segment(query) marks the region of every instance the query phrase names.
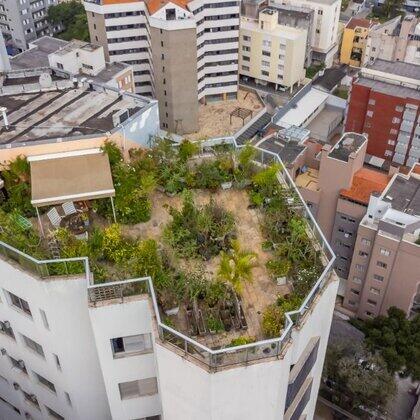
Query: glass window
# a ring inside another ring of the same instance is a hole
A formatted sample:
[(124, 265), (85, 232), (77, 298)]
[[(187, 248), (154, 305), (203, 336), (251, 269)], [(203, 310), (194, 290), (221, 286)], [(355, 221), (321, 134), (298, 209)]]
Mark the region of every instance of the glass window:
[(121, 383), (119, 385), (120, 395), (122, 400), (152, 395), (156, 394), (158, 392), (157, 387), (157, 380), (155, 376), (151, 378), (147, 378), (139, 380)]
[(384, 278), (384, 277), (380, 275), (374, 274), (374, 276), (373, 276), (375, 280), (382, 282), (383, 282)]
[(127, 356), (134, 353), (145, 352), (149, 353), (153, 351), (151, 333), (146, 333), (148, 334), (144, 334), (122, 337), (111, 339), (111, 345), (114, 357), (122, 357)]
[(384, 248), (380, 248), (380, 254), (385, 256), (389, 256), (390, 255), (390, 251)]
[(381, 261), (377, 261), (377, 266), (378, 266), (385, 269), (387, 268), (387, 264), (386, 263)]
[(17, 296), (10, 292), (8, 292), (9, 298), (10, 296), (10, 301), (11, 305), (21, 310), (27, 314), (31, 316), (32, 316), (32, 314), (27, 301)]
[(30, 338), (22, 334), (22, 337), (27, 347), (34, 351), (41, 356), (45, 358), (45, 355), (42, 346)]
[(49, 389), (53, 392), (56, 393), (56, 390), (54, 384), (42, 376), (38, 374), (35, 372), (33, 372), (39, 384), (41, 384)]

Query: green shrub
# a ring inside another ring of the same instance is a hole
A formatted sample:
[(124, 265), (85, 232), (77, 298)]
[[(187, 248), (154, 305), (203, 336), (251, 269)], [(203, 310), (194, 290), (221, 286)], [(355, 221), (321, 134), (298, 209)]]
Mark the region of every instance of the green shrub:
[(275, 304), (273, 304), (266, 307), (263, 314), (262, 327), (263, 332), (266, 338), (272, 338), (279, 337), (284, 326), (285, 320), (285, 314), (282, 308)]
[(231, 340), (230, 345), (229, 343), (228, 347), (232, 347), (244, 345), (248, 344), (253, 343), (255, 342), (255, 338), (247, 336), (241, 336)]
[(210, 315), (207, 317), (207, 321), (206, 323), (209, 330), (209, 331), (217, 333), (224, 331), (224, 326), (221, 320), (212, 315)]

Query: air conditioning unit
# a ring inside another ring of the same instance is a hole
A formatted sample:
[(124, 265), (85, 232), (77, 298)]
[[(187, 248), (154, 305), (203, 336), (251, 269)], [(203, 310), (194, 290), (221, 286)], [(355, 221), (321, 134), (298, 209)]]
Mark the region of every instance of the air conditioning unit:
[(6, 355), (7, 353), (6, 349), (5, 348), (1, 348), (0, 351), (1, 355)]
[(17, 365), (17, 367), (23, 370), (24, 368), (25, 370), (25, 364), (23, 360), (18, 360)]
[(20, 389), (20, 385), (16, 382), (15, 383), (14, 381), (13, 386), (15, 390), (19, 390)]
[(36, 403), (37, 402), (37, 398), (35, 394), (30, 394), (29, 397), (30, 398), (32, 402)]
[(11, 327), (11, 326), (9, 321), (3, 321), (3, 323), (7, 330), (8, 329)]

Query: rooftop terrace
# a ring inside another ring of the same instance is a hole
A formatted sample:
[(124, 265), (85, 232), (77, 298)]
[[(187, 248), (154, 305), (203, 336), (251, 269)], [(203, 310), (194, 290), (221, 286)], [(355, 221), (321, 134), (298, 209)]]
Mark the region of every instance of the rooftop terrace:
[[(84, 221), (88, 221), (87, 239), (77, 238), (67, 224), (55, 229), (50, 225), (46, 238), (41, 237), (30, 201), (29, 169), (21, 158), (11, 163), (9, 170), (2, 172), (8, 197), (0, 203), (0, 235), (2, 255), (19, 263), (42, 278), (85, 273), (88, 283), (90, 304), (96, 305), (128, 295), (150, 293), (155, 310), (162, 341), (211, 368), (216, 368), (279, 355), (287, 344), (294, 323), (302, 322), (313, 301), (329, 279), (334, 256), (288, 174), (279, 166), (261, 167), (261, 163), (281, 163), (276, 155), (248, 146), (237, 150), (227, 145), (200, 148), (186, 141), (176, 148), (166, 141), (160, 141), (154, 149), (132, 151), (130, 161), (125, 162), (115, 145), (107, 143), (104, 150), (108, 153), (115, 190), (115, 209), (119, 225), (111, 224), (112, 212), (107, 200), (96, 200), (83, 204)], [(49, 223), (45, 213), (41, 223)]]
[(412, 215), (420, 216), (420, 179), (416, 176), (412, 176), (406, 177), (398, 174), (383, 194), (383, 200), (390, 203), (393, 209)]

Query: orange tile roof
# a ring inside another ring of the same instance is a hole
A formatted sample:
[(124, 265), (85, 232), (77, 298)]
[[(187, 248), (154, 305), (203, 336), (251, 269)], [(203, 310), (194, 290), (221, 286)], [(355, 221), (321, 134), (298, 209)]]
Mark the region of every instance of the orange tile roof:
[(163, 7), (167, 4), (169, 3), (173, 3), (187, 10), (187, 4), (192, 0), (145, 0), (145, 2), (151, 15), (153, 14)]
[(103, 0), (103, 5), (121, 4), (128, 3), (132, 3), (140, 1), (141, 0)]
[(389, 181), (390, 177), (386, 174), (381, 173), (367, 168), (363, 168), (356, 172), (353, 178), (352, 184), (350, 189), (343, 189), (340, 191), (340, 195), (348, 199), (364, 204), (368, 204), (370, 196), (373, 192), (377, 192), (382, 193)]
[(417, 163), (413, 166), (412, 171), (412, 172), (416, 174), (420, 174), (420, 164), (418, 163)]

